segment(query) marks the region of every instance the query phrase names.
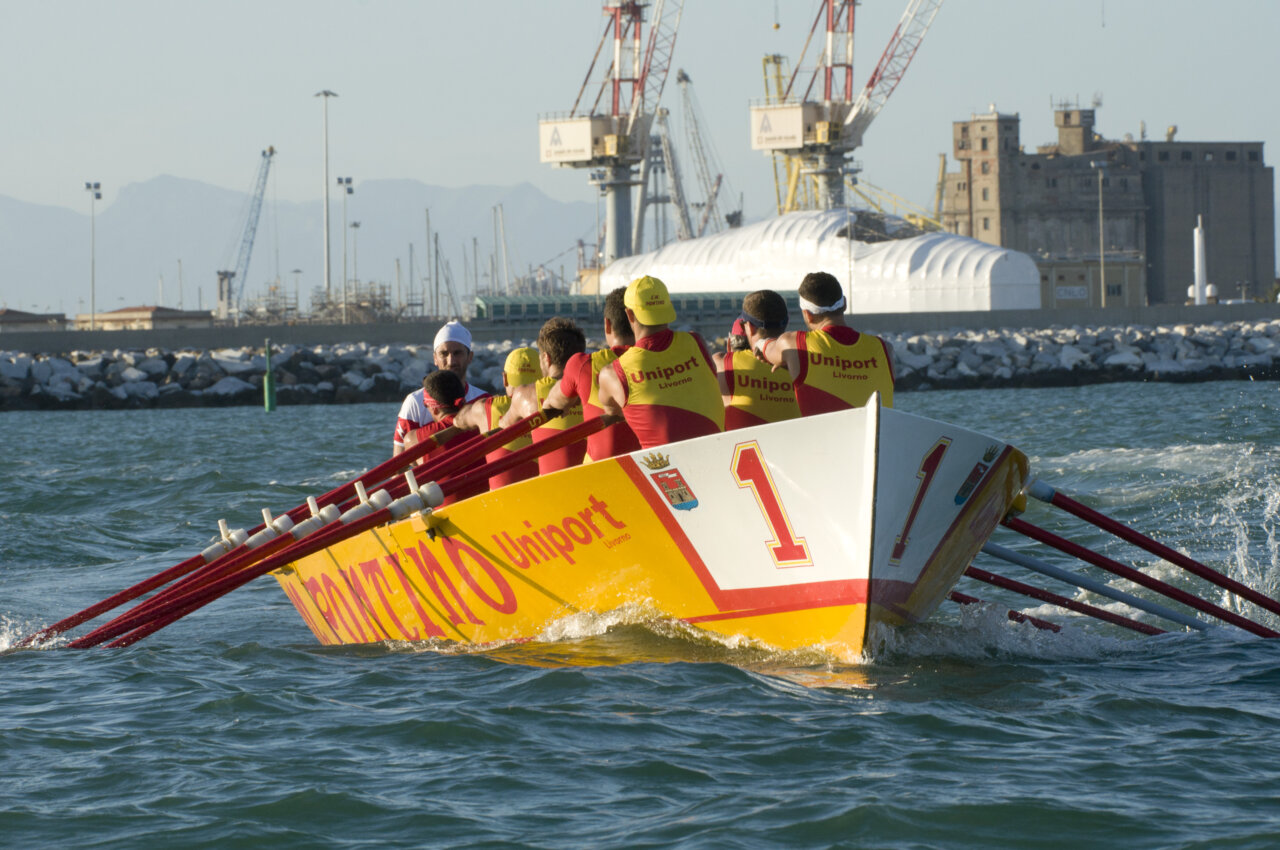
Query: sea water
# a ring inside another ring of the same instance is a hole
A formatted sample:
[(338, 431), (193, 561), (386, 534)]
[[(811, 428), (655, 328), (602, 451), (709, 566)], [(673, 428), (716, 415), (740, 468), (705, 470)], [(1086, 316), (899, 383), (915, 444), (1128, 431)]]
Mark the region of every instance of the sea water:
[[(320, 647), (272, 579), (261, 579), (126, 650), (14, 649), (16, 639), (177, 562), (206, 545), (220, 517), (251, 527), (265, 506), (281, 512), (385, 459), (395, 406), (7, 413), (0, 416), (0, 841), (2, 847), (896, 847), (1276, 847), (1280, 839), (1280, 644), (1228, 628), (1144, 637), (964, 579), (958, 589), (988, 601), (981, 607), (945, 603), (928, 623), (888, 634), (875, 661), (849, 664), (815, 651), (785, 653), (716, 638), (638, 608), (564, 619), (537, 642), (476, 651), (408, 646)], [(1123, 384), (1066, 389), (920, 392), (900, 395), (899, 408), (1005, 438), (1028, 453), (1037, 477), (1270, 594), (1280, 590), (1280, 385), (1243, 383)], [(1032, 504), (1025, 518), (1279, 628), (1280, 621), (1042, 504)], [(977, 566), (1119, 611), (1123, 607), (980, 556)], [(1012, 607), (1062, 625), (1057, 634), (1007, 620)], [(994, 540), (1030, 552), (1030, 543), (1001, 528)]]

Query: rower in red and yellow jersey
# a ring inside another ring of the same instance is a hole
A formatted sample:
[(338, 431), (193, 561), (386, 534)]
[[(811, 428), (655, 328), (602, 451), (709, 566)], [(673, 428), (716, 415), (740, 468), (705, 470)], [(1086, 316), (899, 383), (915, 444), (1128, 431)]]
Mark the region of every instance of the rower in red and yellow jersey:
[[(424, 425), (405, 434), (403, 440), (404, 448), (409, 448), (426, 438), (438, 435), (444, 438), (445, 432), (454, 431), (460, 436), (456, 439), (442, 439), (442, 444), (447, 443), (450, 452), (479, 438), (477, 434), (458, 427), (454, 420), (465, 401), (466, 385), (453, 371), (441, 369), (426, 376), (423, 382), (423, 401), (431, 416), (431, 421)], [(472, 486), (446, 497), (442, 504), (447, 505), (488, 491), (488, 483), (483, 480)], [(480, 467), (485, 461), (478, 459), (454, 474), (464, 473)], [(429, 456), (441, 450), (436, 448)]]
[(770, 289), (749, 293), (744, 299), (740, 314), (729, 336), (729, 351), (724, 355), (716, 355), (719, 382), (725, 409), (725, 431), (796, 418), (801, 415), (790, 376), (786, 370), (777, 369), (757, 358), (750, 348), (758, 339), (775, 337), (785, 331), (788, 323), (788, 308), (782, 296)]
[[(506, 395), (486, 396), (462, 408), (454, 418), (454, 422), (457, 427), (484, 432), (498, 428), (501, 419), (511, 407), (513, 391), (517, 388), (534, 384), (541, 375), (537, 350), (531, 347), (514, 348), (506, 358), (502, 376)], [(531, 460), (503, 473), (490, 477), (489, 484), (491, 490), (526, 479), (536, 477), (539, 473), (537, 459)], [(493, 462), (532, 444), (532, 437), (526, 434), (487, 454), (486, 461)]]
[(626, 313), (637, 343), (599, 374), (599, 396), (606, 416), (622, 416), (633, 430), (643, 449), (723, 431), (724, 409), (710, 355), (703, 340), (695, 334), (671, 330), (668, 325), (676, 319), (676, 313), (665, 284), (655, 277), (645, 276), (630, 282), (624, 295)]
[[(585, 335), (573, 321), (562, 317), (554, 317), (545, 322), (538, 336), (539, 357), (542, 376), (533, 384), (513, 390), (511, 407), (500, 421), (503, 428), (511, 425), (541, 409), (552, 389), (563, 375), (565, 366), (571, 356), (585, 351)], [(581, 464), (587, 448), (584, 441), (579, 441), (539, 456), (538, 463), (540, 474), (546, 474)], [(534, 443), (542, 442), (583, 421), (583, 410), (578, 404), (534, 429), (531, 434)]]
[[(599, 397), (598, 375), (604, 370), (634, 343), (634, 336), (627, 318), (624, 300), (625, 287), (618, 287), (607, 295), (604, 303), (603, 330), (607, 347), (588, 355), (585, 351), (571, 356), (564, 369), (563, 376), (543, 402), (543, 411), (551, 416), (557, 416), (575, 402), (581, 401), (585, 421), (604, 416)], [(586, 461), (598, 461), (639, 450), (641, 446), (626, 421), (619, 421), (610, 426), (592, 434), (586, 440)]]
[(882, 406), (892, 407), (894, 376), (889, 346), (880, 337), (859, 332), (844, 322), (845, 298), (837, 279), (825, 271), (807, 274), (799, 288), (800, 304), (807, 331), (786, 333), (776, 339), (762, 338), (753, 345), (756, 356), (775, 366), (785, 366), (794, 383), (796, 397), (801, 413), (806, 416), (864, 405), (878, 391)]

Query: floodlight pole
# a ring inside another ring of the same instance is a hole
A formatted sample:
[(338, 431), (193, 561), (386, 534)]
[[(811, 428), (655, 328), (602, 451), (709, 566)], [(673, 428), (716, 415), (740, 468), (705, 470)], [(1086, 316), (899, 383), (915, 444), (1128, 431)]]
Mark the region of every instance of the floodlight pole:
[(91, 202), (91, 272), (90, 327), (91, 331), (96, 329), (96, 200), (101, 199), (100, 182), (85, 182), (84, 189), (90, 194)]
[(1107, 295), (1105, 272), (1105, 240), (1103, 194), (1103, 181), (1107, 166), (1106, 162), (1093, 161), (1089, 164), (1098, 172), (1098, 203), (1099, 237), (1100, 287), (1101, 306), (1105, 308)]
[(331, 298), (331, 270), (329, 176), (329, 158), (327, 109), (328, 99), (339, 96), (330, 90), (323, 90), (314, 96), (323, 98), (323, 165), (324, 209), (323, 213), (324, 241), (324, 272), (326, 299), (327, 304)]

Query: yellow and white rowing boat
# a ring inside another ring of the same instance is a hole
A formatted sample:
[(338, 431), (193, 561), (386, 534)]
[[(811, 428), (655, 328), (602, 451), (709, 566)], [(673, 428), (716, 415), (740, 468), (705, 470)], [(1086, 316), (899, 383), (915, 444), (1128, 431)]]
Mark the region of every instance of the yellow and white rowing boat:
[(719, 434), (560, 471), (364, 531), (272, 572), (322, 644), (356, 644), (389, 641), (455, 641), (478, 644), (536, 639), (565, 616), (643, 605), (712, 632), (743, 637), (779, 649), (818, 647), (846, 659), (870, 653), (873, 624), (896, 626), (923, 620), (934, 611), (1021, 493), (1029, 475), (1026, 456), (1000, 439), (873, 404), (861, 408)]

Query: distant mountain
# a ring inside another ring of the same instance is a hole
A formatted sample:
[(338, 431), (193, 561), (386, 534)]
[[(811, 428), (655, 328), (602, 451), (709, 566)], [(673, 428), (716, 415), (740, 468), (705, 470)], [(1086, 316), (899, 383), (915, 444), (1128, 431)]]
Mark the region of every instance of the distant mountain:
[[(347, 197), (347, 220), (361, 222), (346, 250), (351, 277), (391, 284), (395, 295), (396, 259), (400, 260), (401, 292), (409, 288), (410, 243), (413, 247), (414, 274), (420, 280), (426, 273), (426, 214), (439, 238), (441, 260), (449, 263), (455, 282), (469, 276), (474, 256), (478, 252), (482, 286), (486, 285), (495, 242), (494, 207), (503, 206), (508, 259), (513, 275), (543, 263), (558, 273), (562, 265), (571, 278), (576, 267), (576, 240), (594, 243), (595, 205), (554, 201), (532, 185), (443, 188), (411, 180), (372, 180), (357, 184), (355, 193)], [(143, 304), (211, 308), (216, 297), (216, 271), (234, 267), (249, 206), (247, 194), (167, 175), (123, 187), (113, 204), (99, 205), (96, 216), (96, 301), (99, 312)], [(90, 215), (86, 212), (39, 205), (0, 196), (0, 307), (72, 314), (90, 309)], [(297, 288), (305, 310), (313, 289), (323, 286), (323, 202), (272, 202), (269, 186), (261, 214), (244, 291), (247, 298), (263, 293), (278, 271), (287, 293)], [(332, 285), (340, 286), (343, 260), (343, 196), (334, 191), (330, 199)], [(183, 284), (179, 295), (179, 260)]]

